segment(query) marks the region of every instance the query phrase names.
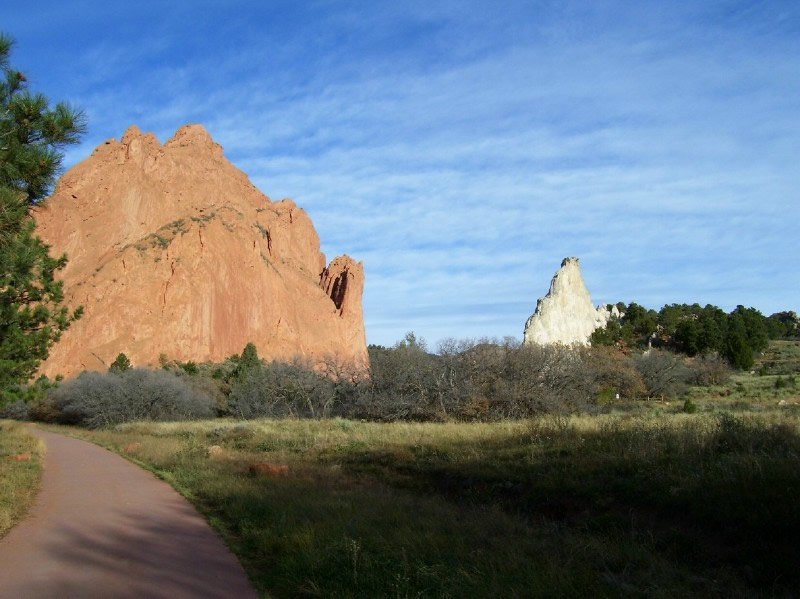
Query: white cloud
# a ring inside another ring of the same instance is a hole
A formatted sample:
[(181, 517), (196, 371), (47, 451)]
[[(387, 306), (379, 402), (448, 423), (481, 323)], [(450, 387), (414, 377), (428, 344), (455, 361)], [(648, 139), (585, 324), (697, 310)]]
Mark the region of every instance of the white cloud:
[(725, 3), (679, 8), (660, 4), (598, 3), (596, 7), (518, 3), (507, 12), (481, 4), (419, 3), (340, 11), (337, 4), (314, 4), (306, 21), (272, 25), (274, 40), (242, 26), (239, 46), (182, 54), (180, 34), (163, 27), (146, 37), (140, 47), (115, 47), (107, 40), (88, 45), (80, 63), (98, 65), (78, 80), (93, 127), (83, 152), (135, 122), (166, 140), (184, 122), (202, 121), (231, 157), (268, 196), (294, 198), (313, 218), (327, 254), (348, 253), (364, 261), (368, 278), (365, 299), (369, 341), (388, 344), (412, 329), (433, 341), (442, 336), (517, 335), (564, 255), (581, 255), (587, 282), (596, 302), (631, 300), (654, 307), (673, 302), (717, 303), (728, 310), (740, 302), (768, 311), (799, 308), (800, 268), (797, 264), (800, 172), (795, 166), (800, 144), (800, 69), (798, 65), (797, 10), (785, 5), (782, 13), (735, 13)]

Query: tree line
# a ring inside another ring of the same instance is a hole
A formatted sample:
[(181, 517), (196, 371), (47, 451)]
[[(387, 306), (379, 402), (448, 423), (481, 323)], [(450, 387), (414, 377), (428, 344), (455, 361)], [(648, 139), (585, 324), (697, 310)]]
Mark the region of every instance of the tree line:
[(728, 313), (717, 307), (709, 304), (702, 308), (699, 304), (667, 304), (658, 312), (633, 302), (627, 305), (622, 303), (616, 304), (621, 316), (611, 318), (606, 327), (596, 330), (591, 337), (591, 345), (641, 349), (649, 347), (664, 348), (690, 356), (694, 356), (714, 352), (726, 358), (733, 367), (746, 370), (753, 366), (754, 354), (765, 350), (770, 339), (800, 337), (800, 320), (795, 312), (780, 312), (766, 317), (758, 310), (740, 305)]

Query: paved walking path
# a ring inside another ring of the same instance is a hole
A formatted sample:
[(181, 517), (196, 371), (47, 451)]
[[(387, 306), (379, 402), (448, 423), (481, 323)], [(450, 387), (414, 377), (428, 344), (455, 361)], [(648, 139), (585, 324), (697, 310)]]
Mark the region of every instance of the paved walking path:
[(239, 599), (257, 596), (238, 561), (195, 510), (167, 484), (115, 454), (89, 443), (34, 429), (35, 434), (46, 442), (47, 447), (41, 491), (25, 520), (0, 541), (0, 598), (26, 599), (115, 598), (171, 598), (198, 597)]

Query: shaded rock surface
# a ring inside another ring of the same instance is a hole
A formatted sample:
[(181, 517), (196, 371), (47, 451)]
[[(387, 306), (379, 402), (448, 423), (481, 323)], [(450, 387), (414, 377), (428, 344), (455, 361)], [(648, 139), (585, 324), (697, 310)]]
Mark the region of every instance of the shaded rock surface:
[(524, 333), (524, 343), (531, 344), (545, 345), (558, 343), (566, 345), (589, 345), (590, 336), (597, 328), (604, 327), (612, 315), (619, 315), (615, 306), (610, 309), (605, 306), (594, 307), (582, 276), (579, 258), (569, 257), (563, 260), (560, 268), (552, 279), (549, 290), (545, 297), (539, 299), (534, 313), (526, 322)]
[(120, 141), (108, 140), (61, 178), (53, 195), (37, 213), (38, 234), (52, 247), (51, 255), (67, 254), (70, 261), (62, 273), (68, 306), (84, 305), (85, 315), (65, 332), (42, 366), (41, 373), (72, 375), (83, 370), (105, 370), (121, 351), (137, 366), (157, 366), (160, 354), (182, 361), (221, 361), (253, 341), (262, 358), (283, 360), (302, 359), (319, 368), (328, 358), (360, 368), (368, 363), (362, 308), (363, 265), (344, 255), (327, 264), (317, 234), (307, 214), (288, 199), (273, 203), (224, 157), (222, 149), (200, 125), (186, 125), (162, 146), (155, 137), (131, 126)]

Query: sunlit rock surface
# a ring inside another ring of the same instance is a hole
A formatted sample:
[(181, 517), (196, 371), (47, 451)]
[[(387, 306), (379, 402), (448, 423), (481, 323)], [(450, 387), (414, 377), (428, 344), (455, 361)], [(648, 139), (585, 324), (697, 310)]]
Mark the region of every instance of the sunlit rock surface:
[(84, 305), (84, 317), (73, 324), (54, 347), (41, 369), (42, 373), (71, 375), (84, 370), (104, 370), (123, 351), (135, 366), (158, 365), (160, 355), (183, 361), (220, 361), (254, 341), (262, 358), (288, 360), (298, 357), (318, 367), (330, 358), (360, 368), (368, 363), (362, 308), (363, 265), (344, 255), (327, 264), (317, 234), (307, 214), (290, 200), (271, 202), (223, 154), (223, 150), (200, 125), (186, 125), (162, 146), (155, 137), (131, 126), (120, 141), (109, 140), (62, 177), (53, 195), (36, 214), (38, 233), (52, 248), (51, 255), (68, 254), (69, 262), (62, 274), (68, 306)]
[(545, 345), (558, 343), (566, 345), (589, 345), (590, 336), (597, 328), (604, 327), (611, 316), (619, 315), (615, 306), (610, 309), (605, 306), (595, 307), (592, 303), (591, 298), (582, 276), (579, 258), (569, 257), (563, 260), (560, 268), (552, 279), (549, 290), (545, 297), (539, 299), (534, 313), (526, 322), (524, 333), (524, 343), (531, 344)]

